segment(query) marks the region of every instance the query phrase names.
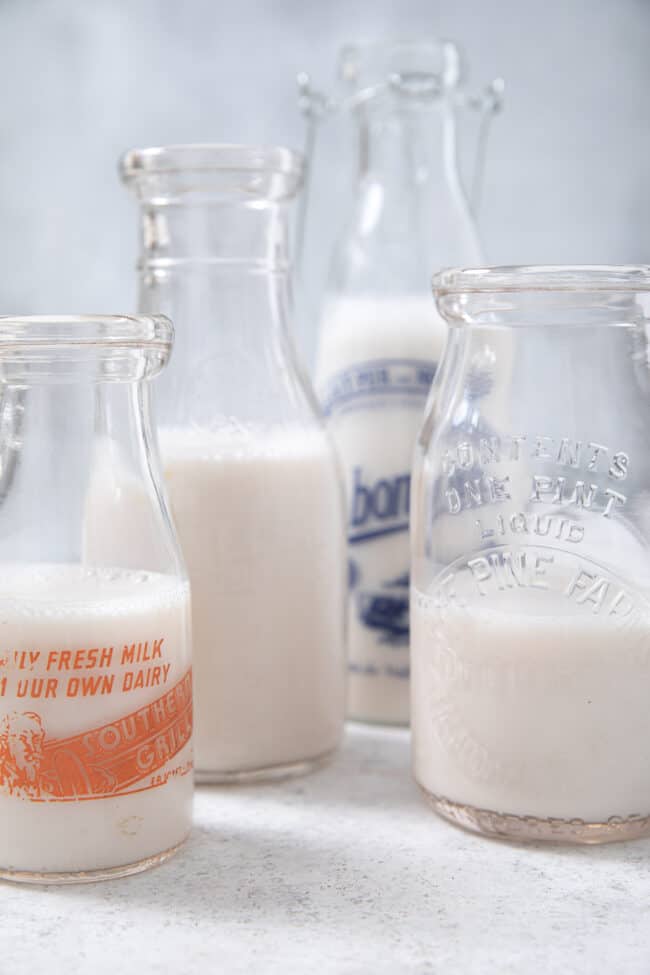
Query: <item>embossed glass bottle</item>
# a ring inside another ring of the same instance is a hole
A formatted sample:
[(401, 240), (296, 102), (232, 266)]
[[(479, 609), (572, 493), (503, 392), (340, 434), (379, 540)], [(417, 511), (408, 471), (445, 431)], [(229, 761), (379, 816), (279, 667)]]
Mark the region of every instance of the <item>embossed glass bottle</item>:
[(183, 145), (130, 151), (123, 160), (122, 175), (141, 203), (140, 309), (169, 313), (176, 327), (175, 355), (159, 394), (159, 437), (167, 487), (191, 582), (195, 678), (195, 767), (201, 782), (267, 777), (306, 771), (332, 753), (341, 738), (344, 713), (344, 599), (345, 569), (342, 488), (333, 448), (320, 417), (311, 387), (296, 359), (291, 328), (289, 229), (290, 208), (303, 182), (303, 157), (282, 147)]
[(340, 105), (353, 110), (358, 137), (358, 182), (353, 207), (334, 252), (322, 315), (316, 370), (316, 388), (343, 463), (348, 505), (349, 606), (348, 615), (349, 668), (348, 715), (356, 719), (407, 724), (409, 716), (409, 485), (412, 452), (429, 388), (444, 347), (446, 329), (426, 292), (432, 270), (454, 263), (472, 264), (479, 260), (477, 233), (459, 176), (456, 152), (457, 114), (465, 104), (461, 95), (459, 54), (455, 44), (434, 39), (349, 45), (340, 53), (339, 76), (347, 92)]
[(650, 833), (650, 389), (648, 366), (650, 267), (517, 267), (446, 271), (433, 278), (438, 307), (449, 324), (449, 342), (418, 443), (413, 484), (412, 576), (413, 762), (416, 779), (439, 814), (473, 830), (502, 837), (589, 842), (625, 839)]

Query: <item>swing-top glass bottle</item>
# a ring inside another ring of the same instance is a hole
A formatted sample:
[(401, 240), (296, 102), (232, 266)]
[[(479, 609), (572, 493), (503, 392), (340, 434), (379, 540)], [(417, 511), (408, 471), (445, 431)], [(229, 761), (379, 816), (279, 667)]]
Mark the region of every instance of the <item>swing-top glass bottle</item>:
[[(339, 75), (344, 92), (338, 101), (318, 99), (302, 77), (302, 102), (309, 118), (312, 142), (318, 120), (344, 108), (354, 114), (358, 144), (358, 176), (351, 212), (333, 255), (322, 312), (316, 367), (316, 389), (343, 465), (346, 490), (349, 569), (348, 624), (349, 675), (348, 714), (357, 719), (404, 723), (409, 717), (409, 490), (412, 453), (427, 394), (445, 345), (446, 327), (430, 301), (428, 284), (432, 270), (452, 263), (473, 264), (480, 258), (477, 232), (459, 176), (456, 149), (457, 114), (470, 101), (460, 87), (459, 50), (450, 42), (424, 40), (347, 46), (340, 55)], [(488, 116), (498, 100), (495, 88), (483, 106)]]

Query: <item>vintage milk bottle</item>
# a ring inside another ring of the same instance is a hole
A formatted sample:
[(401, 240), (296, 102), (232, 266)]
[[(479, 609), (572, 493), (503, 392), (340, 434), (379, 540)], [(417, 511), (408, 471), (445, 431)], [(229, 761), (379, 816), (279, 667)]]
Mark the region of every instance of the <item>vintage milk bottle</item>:
[(167, 312), (175, 321), (177, 342), (173, 360), (159, 397), (159, 438), (167, 488), (191, 582), (195, 672), (195, 767), (200, 781), (219, 781), (271, 777), (308, 770), (328, 757), (338, 745), (344, 718), (344, 622), (345, 548), (343, 492), (334, 450), (319, 414), (311, 387), (297, 363), (291, 332), (289, 215), (303, 178), (303, 157), (279, 146), (185, 145), (129, 151), (123, 161), (122, 175), (141, 203), (140, 308)]
[(648, 267), (556, 267), (449, 269), (433, 278), (438, 308), (449, 324), (449, 343), (417, 443), (413, 479), (412, 542), (412, 732), (414, 773), (427, 798), (440, 815), (482, 834), (517, 839), (594, 843), (650, 835), (650, 453), (648, 343), (650, 272)]
[[(456, 158), (456, 113), (460, 103), (458, 51), (453, 44), (434, 41), (392, 42), (346, 47), (340, 57), (339, 74), (348, 91), (344, 105), (354, 111), (358, 138), (358, 183), (352, 212), (334, 253), (322, 313), (316, 367), (316, 390), (341, 458), (346, 486), (349, 571), (348, 619), (349, 653), (348, 715), (363, 720), (406, 724), (409, 717), (409, 500), (412, 451), (428, 393), (445, 344), (446, 326), (431, 303), (429, 285), (431, 271), (451, 263), (475, 263), (479, 256), (477, 234), (459, 177)], [(313, 124), (316, 111), (323, 106), (302, 78), (303, 104)]]
[(169, 857), (188, 835), (192, 812), (192, 696), (189, 587), (166, 501), (150, 409), (149, 386), (168, 359), (172, 340), (171, 322), (155, 315), (0, 318), (0, 531), (3, 540), (0, 562), (0, 878), (41, 883), (85, 882), (136, 873)]

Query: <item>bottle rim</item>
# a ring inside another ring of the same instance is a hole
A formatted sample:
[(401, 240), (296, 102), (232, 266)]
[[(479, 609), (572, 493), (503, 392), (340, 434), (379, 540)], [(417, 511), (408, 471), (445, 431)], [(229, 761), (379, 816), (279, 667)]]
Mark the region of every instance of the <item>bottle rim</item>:
[(232, 172), (275, 174), (290, 176), (302, 176), (304, 168), (303, 154), (284, 146), (217, 143), (189, 143), (129, 149), (121, 158), (120, 171), (124, 182), (128, 183), (143, 175), (183, 173)]
[(441, 89), (455, 88), (462, 80), (464, 72), (461, 53), (457, 43), (448, 39), (434, 36), (418, 37), (391, 37), (347, 43), (340, 49), (338, 59), (338, 76), (340, 81), (354, 86), (375, 84), (395, 73), (426, 72), (437, 78)]
[(432, 288), (435, 296), (490, 293), (562, 292), (601, 292), (606, 293), (650, 291), (650, 265), (511, 265), (444, 269), (434, 275), (432, 279)]
[(85, 315), (52, 315), (0, 316), (0, 353), (4, 354), (9, 350), (48, 350), (56, 353), (74, 349), (155, 351), (167, 355), (173, 345), (174, 332), (171, 320), (163, 315), (144, 315), (89, 314)]

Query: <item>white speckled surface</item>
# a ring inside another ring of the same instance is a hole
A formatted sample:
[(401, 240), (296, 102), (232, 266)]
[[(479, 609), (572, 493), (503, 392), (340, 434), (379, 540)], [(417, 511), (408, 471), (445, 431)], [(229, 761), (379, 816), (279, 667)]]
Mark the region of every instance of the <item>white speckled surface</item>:
[(472, 837), (438, 820), (423, 803), (408, 774), (407, 732), (351, 727), (342, 753), (331, 767), (309, 777), (277, 785), (198, 790), (195, 830), (186, 850), (161, 868), (130, 879), (83, 887), (33, 889), (0, 884), (0, 974), (47, 973), (178, 973), (339, 975), (421, 975), (491, 973), (640, 973), (650, 973), (650, 841), (583, 849), (512, 846)]

